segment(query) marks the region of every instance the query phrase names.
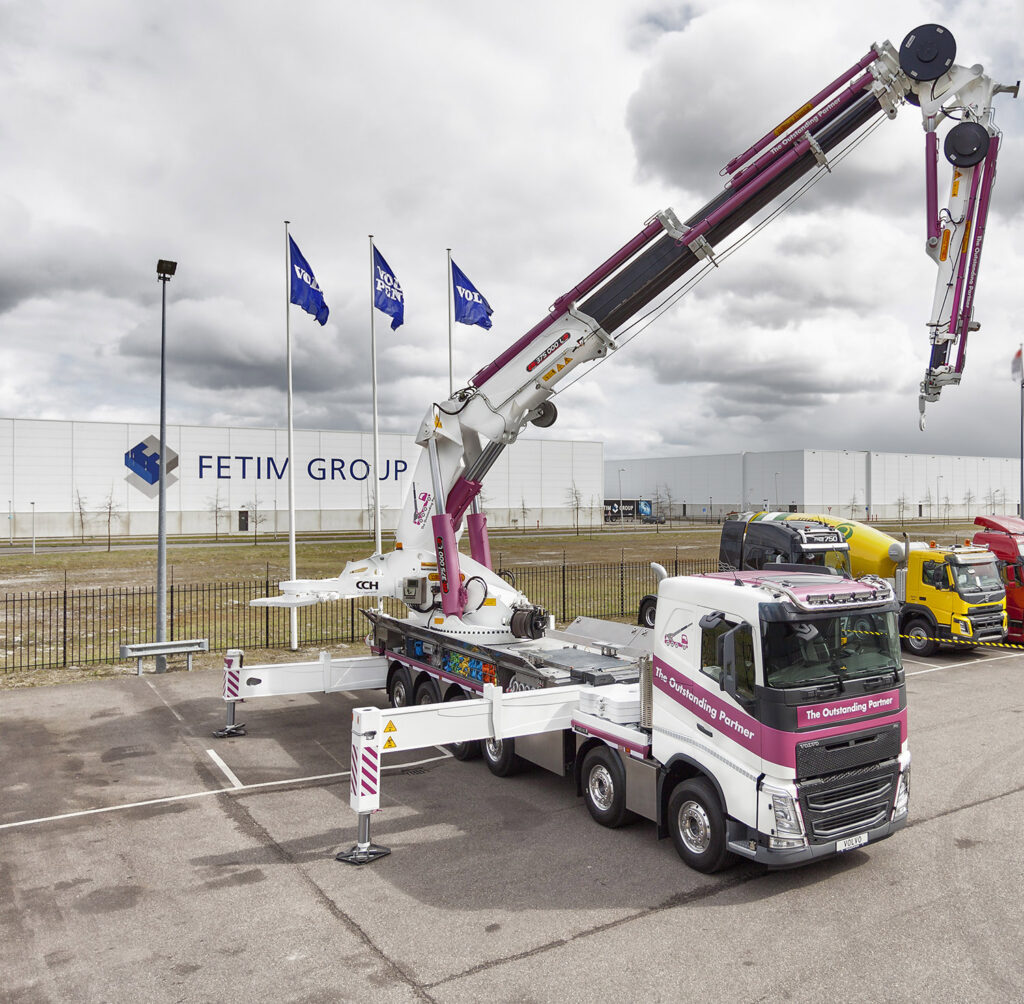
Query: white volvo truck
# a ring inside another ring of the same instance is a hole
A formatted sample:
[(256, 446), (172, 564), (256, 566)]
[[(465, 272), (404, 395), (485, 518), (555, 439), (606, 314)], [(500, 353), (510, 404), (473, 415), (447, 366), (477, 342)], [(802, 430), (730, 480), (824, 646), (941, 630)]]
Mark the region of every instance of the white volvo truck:
[[(483, 747), (491, 769), (500, 774), (523, 757), (557, 770), (572, 766), (596, 818), (614, 824), (625, 811), (639, 811), (672, 832), (689, 862), (711, 871), (731, 852), (778, 864), (793, 864), (884, 836), (906, 816), (906, 709), (888, 587), (819, 577), (775, 579), (763, 573), (661, 580), (652, 638), (601, 624), (577, 624), (570, 637), (554, 631), (551, 617), (492, 569), (486, 523), (477, 501), (486, 473), (529, 424), (548, 428), (558, 416), (551, 399), (565, 380), (608, 357), (650, 313), (668, 306), (686, 273), (708, 274), (729, 255), (729, 236), (790, 188), (829, 171), (882, 115), (892, 119), (905, 101), (920, 107), (925, 135), (926, 252), (939, 270), (928, 327), (932, 353), (921, 389), (920, 407), (962, 376), (967, 334), (977, 329), (973, 303), (1001, 136), (993, 121), (993, 98), (1019, 88), (998, 84), (978, 66), (959, 66), (953, 36), (942, 26), (924, 24), (895, 46), (881, 42), (725, 167), (724, 191), (683, 223), (670, 208), (653, 216), (636, 236), (554, 302), (547, 315), (447, 400), (428, 407), (416, 440), (423, 448), (400, 516), (394, 550), (349, 563), (336, 578), (282, 582), (282, 595), (256, 603), (292, 607), (353, 597), (396, 597), (408, 608), (403, 619), (370, 610), (369, 658), (243, 668), (241, 652), (230, 653), (225, 670), (226, 736), (243, 731), (234, 721), (235, 702), (251, 697), (385, 686), (396, 710), (381, 731), (369, 725), (380, 711), (358, 711), (354, 731), (353, 805), (360, 813), (360, 837), (347, 860), (371, 860), (368, 801), (379, 797), (378, 783), (355, 778), (366, 761), (408, 744), (412, 721), (431, 723), (415, 744), (452, 743), (463, 758)], [(943, 149), (952, 169), (948, 204), (940, 213), (937, 194), (938, 126), (950, 122)], [(635, 719), (619, 708), (608, 684), (647, 694)], [(557, 710), (550, 719), (533, 714), (531, 701)], [(463, 529), (468, 531), (469, 555), (457, 546)]]

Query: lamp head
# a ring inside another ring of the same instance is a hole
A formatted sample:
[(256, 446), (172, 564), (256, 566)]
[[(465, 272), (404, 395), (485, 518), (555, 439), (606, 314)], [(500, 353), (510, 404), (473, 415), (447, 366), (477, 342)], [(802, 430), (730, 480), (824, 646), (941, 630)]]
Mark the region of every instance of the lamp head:
[(160, 259), (157, 264), (157, 274), (162, 279), (167, 279), (175, 274), (177, 263), (173, 261)]

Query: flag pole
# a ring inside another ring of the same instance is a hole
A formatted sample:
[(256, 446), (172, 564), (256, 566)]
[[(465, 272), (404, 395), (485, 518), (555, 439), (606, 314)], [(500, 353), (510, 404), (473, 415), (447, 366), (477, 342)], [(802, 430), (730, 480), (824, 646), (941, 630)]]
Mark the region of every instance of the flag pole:
[(453, 318), (452, 314), (453, 306), (453, 292), (452, 271), (451, 248), (447, 248), (447, 255), (448, 297), (448, 329), (449, 351), (449, 397), (453, 397), (454, 392), (453, 379)]
[(376, 355), (375, 324), (374, 314), (375, 308), (374, 287), (375, 289), (373, 234), (369, 235), (371, 276), (370, 297), (371, 341), (372, 410), (373, 436), (373, 473), (374, 495), (374, 530), (375, 554), (380, 554), (382, 550), (379, 489), (379, 440)]
[[(291, 260), (288, 226), (290, 222), (286, 220), (284, 224), (285, 228), (286, 276), (285, 294), (286, 312), (286, 358), (287, 380), (287, 452), (289, 531), (288, 541), (289, 561), (289, 577), (292, 582), (297, 578), (296, 560), (295, 511), (294, 449), (292, 354), (290, 327)], [(297, 608), (291, 607), (289, 613), (290, 649), (296, 652), (298, 645)]]
[(1018, 515), (1024, 518), (1024, 343), (1021, 343), (1019, 350), (1022, 360), (1020, 391), (1021, 396), (1020, 403), (1020, 498), (1018, 509)]

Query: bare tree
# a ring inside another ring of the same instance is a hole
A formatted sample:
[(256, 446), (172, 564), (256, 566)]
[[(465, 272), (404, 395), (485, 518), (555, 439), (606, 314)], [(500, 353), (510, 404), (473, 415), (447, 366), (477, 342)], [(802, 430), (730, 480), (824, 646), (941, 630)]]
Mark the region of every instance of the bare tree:
[(121, 519), (121, 507), (114, 498), (114, 490), (112, 485), (109, 493), (99, 508), (98, 512), (105, 518), (106, 525), (107, 551), (111, 552), (112, 528), (113, 523)]
[(220, 499), (219, 484), (215, 496), (207, 499), (207, 510), (212, 513), (214, 521), (215, 537), (215, 541), (219, 540), (219, 522), (222, 517), (229, 516), (229, 509)]
[(670, 523), (671, 523), (674, 514), (673, 510), (674, 504), (673, 494), (667, 482), (662, 487), (662, 493), (665, 500), (667, 511), (666, 515)]
[(525, 535), (527, 528), (527, 523), (528, 509), (525, 500), (525, 496), (521, 496), (520, 510), (522, 521), (522, 528)]
[(579, 515), (582, 504), (582, 494), (573, 480), (571, 487), (566, 490), (566, 500), (572, 511), (572, 517), (576, 535), (579, 536)]
[(904, 520), (908, 504), (908, 500), (905, 493), (899, 496), (896, 501), (897, 505), (898, 519), (901, 525)]
[(969, 519), (972, 509), (976, 500), (976, 497), (970, 489), (965, 491), (963, 498), (963, 503), (968, 511), (967, 513)]
[(80, 539), (84, 544), (85, 536), (85, 525), (88, 514), (87, 505), (87, 500), (81, 495), (80, 491), (76, 488), (75, 497), (75, 504), (78, 517), (80, 532)]
[(856, 518), (857, 514), (857, 505), (858, 507), (857, 496), (855, 492), (851, 497), (849, 502), (850, 514), (850, 518)]
[(249, 520), (253, 530), (254, 536), (254, 547), (258, 542), (258, 532), (259, 526), (266, 522), (267, 517), (264, 511), (261, 507), (264, 502), (258, 496), (254, 496), (248, 507), (249, 511)]

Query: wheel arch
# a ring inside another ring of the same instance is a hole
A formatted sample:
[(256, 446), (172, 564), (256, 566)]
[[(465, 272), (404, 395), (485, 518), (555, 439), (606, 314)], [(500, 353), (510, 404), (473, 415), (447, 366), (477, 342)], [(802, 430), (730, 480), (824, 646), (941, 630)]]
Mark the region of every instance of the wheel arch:
[(728, 804), (719, 780), (696, 760), (684, 754), (675, 754), (663, 767), (658, 776), (657, 805), (657, 832), (660, 839), (668, 836), (667, 815), (668, 802), (674, 789), (684, 781), (696, 778), (703, 778), (710, 783), (718, 798), (724, 816), (728, 819)]
[(915, 604), (905, 604), (901, 610), (899, 620), (900, 632), (903, 633), (907, 625), (913, 620), (918, 619), (922, 619), (926, 621), (931, 629), (937, 628), (937, 620), (933, 612), (926, 606)]
[(590, 737), (577, 749), (573, 765), (573, 778), (577, 796), (582, 797), (583, 792), (582, 775), (582, 765), (585, 758), (591, 750), (600, 747), (605, 747), (617, 753), (617, 748), (599, 738)]

